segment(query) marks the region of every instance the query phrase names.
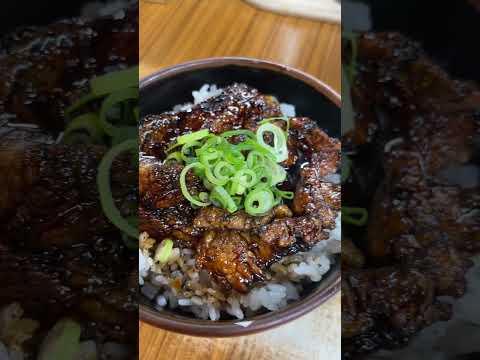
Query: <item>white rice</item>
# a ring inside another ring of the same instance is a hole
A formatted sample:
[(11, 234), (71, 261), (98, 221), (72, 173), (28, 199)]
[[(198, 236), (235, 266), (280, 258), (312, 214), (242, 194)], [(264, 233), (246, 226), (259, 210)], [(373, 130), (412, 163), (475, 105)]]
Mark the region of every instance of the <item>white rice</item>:
[(211, 84), (204, 84), (198, 91), (194, 91), (193, 90), (192, 95), (194, 99), (194, 105), (196, 105), (202, 102), (207, 100), (212, 97), (217, 96), (221, 94), (223, 90), (220, 88), (216, 88), (218, 87), (214, 84), (210, 85)]
[[(139, 252), (139, 280), (142, 294), (151, 301), (160, 312), (165, 308), (175, 309), (179, 308), (184, 311), (189, 312), (202, 319), (218, 320), (226, 314), (241, 320), (247, 318), (259, 311), (276, 311), (299, 299), (305, 285), (320, 282), (330, 269), (341, 249), (341, 219), (338, 213), (335, 228), (329, 232), (329, 239), (317, 244), (307, 252), (302, 252), (284, 258), (271, 266), (267, 274), (268, 281), (259, 286), (254, 288), (247, 294), (241, 294), (234, 291), (226, 295), (215, 283), (205, 279), (195, 266), (194, 250), (175, 248), (167, 263), (163, 266), (155, 261), (155, 248), (152, 244), (153, 240), (145, 233), (141, 234), (140, 239), (141, 248)], [(195, 105), (221, 93), (222, 89), (213, 84), (205, 84), (197, 91), (192, 92), (193, 102), (175, 106), (173, 111), (185, 111)], [(292, 104), (281, 103), (281, 110), (285, 116), (296, 116), (295, 108)], [(338, 183), (337, 177), (330, 177), (323, 180), (329, 182)], [(238, 322), (239, 326), (249, 326), (249, 321)], [(150, 246), (142, 248), (142, 244), (150, 242)]]
[(284, 116), (291, 117), (297, 116), (296, 115), (295, 105), (294, 107), (293, 105), (286, 103), (280, 103), (280, 109)]
[(193, 102), (178, 105), (174, 106), (173, 111), (186, 111), (190, 110), (193, 106), (198, 104), (213, 97), (221, 94), (223, 90), (219, 88), (214, 84), (205, 84), (198, 90), (192, 92)]

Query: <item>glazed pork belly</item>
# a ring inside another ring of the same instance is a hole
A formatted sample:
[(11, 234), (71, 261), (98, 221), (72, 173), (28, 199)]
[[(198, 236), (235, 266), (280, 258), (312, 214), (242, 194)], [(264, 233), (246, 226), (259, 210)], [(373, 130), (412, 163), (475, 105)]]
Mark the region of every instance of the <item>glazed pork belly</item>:
[(190, 110), (175, 112), (168, 112), (156, 115), (148, 115), (141, 121), (139, 134), (141, 146), (141, 152), (147, 155), (155, 156), (161, 159), (165, 157), (165, 151), (169, 144), (177, 137), (185, 133), (202, 129), (209, 129), (212, 133), (219, 134), (232, 129), (244, 128), (252, 130), (256, 130), (257, 122), (265, 118), (281, 116), (279, 103), (271, 97), (260, 94), (257, 90), (242, 84), (235, 84), (224, 89), (222, 93), (197, 105)]
[[(222, 93), (195, 106), (190, 110), (146, 116), (141, 123), (140, 134), (140, 207), (140, 230), (148, 233), (159, 241), (170, 237), (182, 247), (190, 247), (195, 250), (197, 267), (208, 271), (213, 279), (225, 289), (246, 292), (257, 283), (266, 280), (266, 271), (271, 264), (285, 256), (307, 249), (319, 242), (328, 238), (328, 231), (335, 227), (336, 214), (340, 209), (340, 184), (328, 181), (328, 177), (336, 174), (339, 168), (340, 156), (340, 143), (323, 132), (314, 121), (307, 118), (290, 118), (289, 143), (289, 158), (284, 164), (288, 172), (288, 180), (281, 186), (286, 190), (296, 191), (294, 200), (278, 206), (262, 216), (254, 217), (241, 211), (231, 214), (222, 209), (211, 206), (195, 210), (183, 197), (179, 188), (179, 175), (183, 166), (171, 161), (165, 164), (166, 149), (182, 134), (201, 129), (207, 129), (216, 134), (235, 129), (247, 129), (255, 131), (263, 119), (281, 115), (279, 104), (273, 97), (264, 95), (247, 85), (235, 84), (224, 89)], [(202, 191), (202, 185), (193, 174), (186, 179), (193, 194)]]

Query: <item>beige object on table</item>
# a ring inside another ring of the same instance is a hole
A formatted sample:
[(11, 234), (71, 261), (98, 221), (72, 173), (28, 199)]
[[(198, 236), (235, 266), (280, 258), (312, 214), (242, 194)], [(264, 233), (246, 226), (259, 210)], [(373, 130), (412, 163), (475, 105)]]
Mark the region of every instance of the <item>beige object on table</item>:
[(332, 22), (341, 23), (341, 7), (340, 0), (246, 0), (247, 2), (266, 10), (277, 12), (290, 15), (299, 16)]

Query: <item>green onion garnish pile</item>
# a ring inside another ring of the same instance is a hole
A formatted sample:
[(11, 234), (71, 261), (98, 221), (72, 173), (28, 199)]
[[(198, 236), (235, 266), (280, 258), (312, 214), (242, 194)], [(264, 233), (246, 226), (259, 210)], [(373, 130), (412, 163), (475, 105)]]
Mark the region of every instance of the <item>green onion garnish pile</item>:
[[(263, 120), (256, 132), (248, 130), (231, 130), (219, 135), (212, 134), (206, 129), (201, 130), (178, 137), (176, 143), (169, 147), (166, 161), (176, 161), (185, 165), (180, 177), (180, 187), (184, 196), (193, 206), (202, 207), (213, 205), (226, 209), (230, 213), (243, 209), (252, 216), (259, 216), (264, 214), (280, 203), (285, 199), (293, 199), (293, 192), (279, 190), (277, 185), (283, 182), (287, 176), (285, 169), (279, 164), (288, 158), (287, 135), (284, 130), (270, 122), (274, 120), (285, 120), (288, 126), (288, 118), (281, 118), (271, 118)], [(187, 186), (186, 178), (188, 171), (193, 171), (202, 181), (208, 192), (201, 192), (197, 194), (191, 194)], [(228, 140), (239, 135), (243, 140), (237, 143), (233, 143)], [(271, 141), (267, 144), (264, 136), (268, 134)]]
[(138, 67), (106, 74), (90, 80), (90, 92), (66, 110), (66, 114), (71, 120), (65, 130), (63, 139), (65, 143), (78, 143), (103, 144), (110, 148), (103, 158), (98, 168), (97, 182), (102, 208), (105, 214), (111, 222), (124, 233), (124, 241), (127, 246), (137, 248), (138, 244), (129, 238), (138, 239), (137, 219), (133, 217), (124, 218), (114, 203), (110, 181), (112, 164), (116, 157), (125, 152), (132, 152), (134, 156), (133, 163), (138, 163), (138, 143), (137, 145), (139, 112), (138, 103), (139, 94), (138, 85)]

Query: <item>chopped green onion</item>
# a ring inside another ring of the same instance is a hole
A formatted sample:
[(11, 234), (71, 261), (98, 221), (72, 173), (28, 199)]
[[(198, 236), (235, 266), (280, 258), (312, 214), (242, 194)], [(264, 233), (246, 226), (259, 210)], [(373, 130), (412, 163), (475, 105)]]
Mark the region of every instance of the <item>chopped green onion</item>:
[(287, 137), (290, 127), (290, 120), (288, 117), (284, 116), (280, 117), (275, 117), (263, 119), (259, 124), (263, 124), (274, 121), (279, 120), (285, 121), (287, 125), (286, 131)]
[(198, 150), (202, 151), (209, 148), (216, 147), (220, 147), (218, 146), (225, 142), (225, 139), (222, 138), (217, 136), (211, 136), (207, 138), (205, 138), (203, 139), (204, 143), (200, 149)]
[(230, 151), (225, 151), (224, 154), (225, 159), (234, 165), (239, 166), (243, 165), (245, 161), (245, 158), (243, 154), (238, 150), (234, 148), (231, 148)]
[[(170, 145), (167, 151), (166, 161), (175, 160), (185, 165), (180, 177), (180, 185), (183, 195), (194, 206), (206, 206), (213, 204), (233, 212), (244, 207), (251, 215), (261, 215), (286, 199), (292, 199), (294, 193), (277, 189), (275, 185), (284, 182), (287, 176), (286, 171), (279, 163), (288, 156), (286, 135), (281, 128), (266, 121), (255, 133), (249, 130), (240, 129), (228, 131), (219, 135), (212, 134), (206, 129), (180, 136), (175, 143)], [(201, 193), (195, 196), (191, 194), (188, 190), (185, 178), (188, 170), (193, 170), (196, 176), (200, 178), (209, 193)], [(263, 137), (267, 132), (272, 134), (273, 146), (267, 145)], [(243, 136), (243, 140), (237, 143), (232, 143), (227, 140), (235, 136)], [(172, 151), (181, 146), (181, 150)], [(287, 122), (287, 118), (279, 118)]]
[(239, 170), (235, 175), (233, 179), (243, 186), (247, 188), (249, 188), (255, 185), (258, 181), (257, 176), (255, 172), (249, 169), (241, 169), (243, 170)]
[(213, 172), (215, 177), (219, 178), (228, 179), (235, 173), (235, 169), (232, 165), (225, 161), (219, 161), (215, 166)]
[(249, 130), (229, 130), (231, 131), (227, 131), (221, 134), (221, 137), (226, 138), (232, 137), (235, 136), (245, 136), (255, 139), (255, 134), (253, 131)]
[(170, 154), (169, 154), (165, 160), (165, 162), (167, 162), (171, 160), (176, 160), (174, 161), (181, 162), (183, 160), (180, 152), (175, 152)]
[(243, 200), (242, 196), (232, 196), (232, 198), (237, 206), (239, 210), (240, 209), (243, 209)]
[(272, 192), (268, 188), (261, 189), (255, 190), (249, 193), (245, 199), (244, 206), (247, 213), (251, 215), (256, 216), (264, 214), (272, 208), (274, 204), (274, 197)]
[(276, 194), (280, 197), (285, 199), (289, 199), (290, 200), (294, 198), (294, 193), (290, 191), (283, 191), (275, 187), (273, 190), (275, 194)]
[(272, 159), (273, 161), (277, 161), (276, 156), (267, 148), (263, 146), (256, 141), (254, 140), (248, 139), (242, 144), (243, 143), (236, 145), (237, 149), (241, 151), (256, 151), (264, 155), (264, 157)]
[(270, 186), (272, 183), (272, 177), (270, 169), (263, 165), (261, 165), (256, 167), (252, 170), (257, 174), (258, 183), (262, 183)]
[(184, 161), (188, 164), (194, 162), (196, 158), (192, 156), (191, 155), (195, 154), (195, 150), (192, 148), (200, 146), (201, 144), (200, 142), (194, 141), (195, 142), (191, 142), (184, 144), (180, 152), (181, 152), (181, 156)]
[(99, 125), (99, 119), (97, 114), (93, 113), (87, 113), (78, 116), (69, 123), (64, 132), (64, 142), (69, 142), (68, 139), (71, 135), (77, 132), (87, 132), (93, 143), (101, 142), (103, 133), (101, 128)]
[(265, 163), (265, 159), (263, 155), (257, 151), (252, 151), (248, 154), (247, 159), (247, 164), (248, 168), (252, 169), (260, 165), (262, 165)]
[(271, 183), (270, 183), (272, 186), (280, 183), (286, 180), (287, 174), (284, 168), (281, 166), (275, 163), (269, 159), (266, 159), (266, 162), (271, 172), (270, 177), (271, 175)]
[(138, 128), (135, 126), (120, 126), (116, 128), (112, 135), (112, 139), (111, 141), (112, 145), (116, 145), (126, 140), (131, 139), (137, 138), (138, 134)]
[(200, 192), (198, 195), (199, 199), (202, 201), (207, 202), (209, 199), (209, 194), (206, 192)]
[(138, 238), (138, 229), (130, 224), (121, 214), (118, 208), (116, 207), (110, 184), (110, 178), (111, 168), (114, 160), (117, 156), (126, 151), (137, 151), (138, 148), (137, 139), (131, 139), (115, 146), (110, 149), (103, 158), (98, 168), (97, 183), (99, 191), (102, 208), (105, 214), (112, 223), (118, 228), (133, 238)]
[[(138, 66), (130, 69), (109, 73), (95, 78), (90, 81), (90, 92), (79, 99), (65, 111), (67, 117), (71, 119), (64, 132), (64, 142), (69, 143), (83, 142), (88, 143), (103, 143), (111, 148), (103, 158), (98, 169), (97, 182), (103, 211), (110, 221), (123, 232), (122, 237), (128, 247), (138, 247), (137, 243), (126, 237), (138, 238), (137, 224), (132, 224), (131, 219), (124, 219), (115, 205), (110, 186), (110, 173), (112, 162), (117, 155), (124, 151), (133, 150), (133, 164), (138, 163), (138, 146), (136, 142), (138, 135), (138, 121), (140, 114), (138, 103), (139, 94), (138, 87)], [(109, 123), (114, 119), (116, 124)], [(79, 116), (75, 117), (78, 112)]]
[(228, 192), (221, 186), (215, 186), (212, 191), (210, 195), (210, 199), (217, 202), (221, 204), (223, 208), (227, 209), (230, 213), (232, 213), (238, 210), (238, 208), (235, 202)]
[(233, 180), (230, 182), (229, 189), (229, 193), (232, 195), (242, 195), (245, 193), (246, 189), (246, 187), (240, 184), (238, 181)]
[(181, 136), (177, 138), (177, 143), (180, 144), (186, 144), (200, 140), (209, 135), (209, 131), (208, 129), (204, 129), (195, 132), (184, 135)]
[(196, 168), (200, 169), (204, 169), (204, 167), (201, 163), (197, 162), (188, 165), (183, 169), (180, 175), (180, 184), (182, 193), (184, 197), (188, 200), (194, 205), (202, 207), (209, 206), (210, 204), (209, 202), (201, 201), (190, 194), (187, 187), (186, 180), (186, 176), (189, 170), (192, 169)]
[(368, 213), (367, 209), (363, 208), (349, 207), (342, 207), (342, 221), (348, 224), (354, 225), (357, 226), (363, 226), (367, 224), (368, 218)]
[(228, 181), (229, 180), (228, 177), (223, 177), (223, 176), (218, 178), (214, 175), (211, 168), (209, 167), (205, 167), (205, 173), (207, 180), (211, 183), (215, 185), (221, 185), (219, 186), (225, 185)]
[(210, 191), (214, 188), (215, 185), (210, 182), (209, 182), (207, 178), (204, 178), (202, 182), (205, 188)]
[(122, 103), (128, 100), (138, 100), (139, 96), (139, 92), (138, 88), (128, 88), (121, 90), (117, 91), (111, 94), (106, 98), (102, 104), (100, 111), (100, 123), (104, 131), (110, 136), (114, 136), (115, 134), (116, 127), (107, 120), (108, 115), (109, 111), (117, 105)]
[(222, 157), (222, 152), (219, 151), (213, 148), (208, 148), (203, 150), (201, 149), (196, 150), (197, 155), (200, 161), (203, 165), (208, 166), (215, 165), (218, 160)]
[(164, 239), (157, 248), (154, 258), (157, 261), (163, 264), (167, 263), (173, 251), (173, 241), (170, 239)]
[(172, 151), (172, 150), (182, 146), (182, 144), (176, 143), (175, 143), (171, 145), (166, 149), (166, 153), (168, 153)]
[[(277, 162), (281, 162), (287, 160), (288, 156), (288, 152), (286, 139), (285, 134), (282, 129), (270, 123), (265, 123), (258, 128), (257, 133), (257, 142), (263, 147), (274, 155)], [(267, 131), (273, 135), (273, 147), (265, 143), (264, 136)]]

